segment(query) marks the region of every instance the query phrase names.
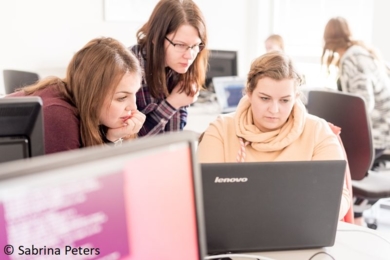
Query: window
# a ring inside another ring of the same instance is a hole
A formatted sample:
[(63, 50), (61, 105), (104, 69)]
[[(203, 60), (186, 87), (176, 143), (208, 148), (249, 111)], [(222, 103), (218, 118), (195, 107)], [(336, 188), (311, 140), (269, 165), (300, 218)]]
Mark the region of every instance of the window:
[(309, 58), (317, 58), (312, 61), (318, 61), (322, 51), (322, 40), (324, 28), (328, 20), (332, 17), (337, 16), (341, 16), (347, 19), (350, 25), (354, 38), (370, 43), (372, 36), (373, 0), (318, 0), (314, 1), (310, 0), (274, 0), (272, 28), (274, 33), (281, 34), (285, 40), (286, 50), (290, 55), (309, 61)]
[(330, 83), (328, 79), (324, 79), (320, 64), (321, 60), (323, 41), (323, 34), (325, 26), (329, 19), (336, 16), (341, 16), (348, 20), (353, 37), (358, 40), (362, 40), (368, 44), (370, 44), (372, 40), (373, 0), (273, 0), (273, 5), (271, 9), (273, 14), (271, 18), (271, 33), (275, 33), (279, 34), (284, 38), (285, 50), (294, 59), (301, 71), (305, 76), (307, 84), (313, 87), (335, 87), (334, 78)]

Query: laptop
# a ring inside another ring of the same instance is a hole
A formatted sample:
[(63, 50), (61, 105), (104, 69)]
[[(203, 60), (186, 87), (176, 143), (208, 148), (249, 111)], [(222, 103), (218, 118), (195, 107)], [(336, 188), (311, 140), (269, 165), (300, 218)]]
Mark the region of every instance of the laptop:
[(251, 252), (316, 248), (334, 245), (343, 186), (346, 162), (342, 160), (334, 161), (302, 161), (280, 162), (228, 163), (219, 163), (201, 164), (206, 232), (207, 248), (208, 254), (212, 254), (232, 252)]
[(229, 113), (235, 111), (241, 98), (242, 98), (246, 82), (245, 78), (238, 77), (234, 76), (229, 76), (227, 77), (215, 77), (212, 79), (217, 99), (217, 101), (221, 108), (221, 113)]
[[(189, 131), (125, 142), (121, 147), (99, 146), (31, 158), (27, 160), (3, 163), (0, 167), (0, 246), (14, 245), (16, 254), (30, 254), (25, 259), (43, 259), (40, 254), (33, 256), (31, 252), (45, 250), (46, 259), (62, 259), (68, 255), (70, 259), (112, 259), (143, 260), (147, 259), (200, 260), (204, 259), (206, 249), (200, 174), (199, 166), (194, 155), (197, 136)], [(5, 254), (13, 252), (8, 246), (6, 251), (0, 254), (0, 260), (16, 259)]]

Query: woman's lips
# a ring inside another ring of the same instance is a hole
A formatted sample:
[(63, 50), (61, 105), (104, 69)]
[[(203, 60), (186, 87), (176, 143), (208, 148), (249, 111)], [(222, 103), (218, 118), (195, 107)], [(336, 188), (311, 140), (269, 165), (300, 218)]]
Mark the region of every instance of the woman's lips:
[(121, 117), (122, 120), (125, 121), (127, 121), (130, 117), (131, 119), (131, 115), (125, 117)]

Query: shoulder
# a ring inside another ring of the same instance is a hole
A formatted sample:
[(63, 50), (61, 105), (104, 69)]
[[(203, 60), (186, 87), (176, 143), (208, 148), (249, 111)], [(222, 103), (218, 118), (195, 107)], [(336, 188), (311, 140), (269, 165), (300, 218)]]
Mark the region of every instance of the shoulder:
[(349, 47), (345, 53), (343, 54), (347, 56), (366, 55), (370, 55), (369, 51), (365, 48), (361, 46), (357, 45), (352, 45), (354, 46)]
[(67, 101), (62, 95), (57, 88), (57, 85), (50, 85), (43, 89), (36, 91), (33, 95), (41, 97), (43, 104), (43, 115), (45, 119), (45, 124), (49, 122), (53, 123), (63, 121), (78, 121), (78, 112), (77, 108)]
[(331, 133), (332, 131), (330, 127), (328, 122), (322, 118), (318, 117), (314, 115), (308, 114), (306, 119), (305, 126), (305, 131), (309, 131), (313, 133)]
[(342, 57), (340, 61), (340, 63), (353, 62), (357, 62), (362, 59), (373, 59), (373, 58), (369, 52), (368, 50), (361, 46), (357, 45), (354, 45), (347, 49), (347, 50)]
[(47, 114), (51, 114), (58, 117), (62, 117), (62, 118), (71, 116), (74, 117), (78, 117), (78, 114), (77, 109), (65, 101), (59, 99), (57, 100), (50, 99), (43, 107), (44, 113), (45, 118)]
[(43, 106), (43, 110), (44, 122), (47, 129), (56, 130), (54, 131), (58, 133), (71, 131), (74, 132), (78, 132), (80, 121), (78, 113), (76, 108), (72, 106), (68, 103), (60, 99), (56, 100), (52, 99)]
[(318, 145), (322, 147), (326, 147), (328, 145), (333, 145), (339, 149), (340, 144), (337, 136), (340, 134), (341, 129), (337, 126), (332, 124), (332, 122), (328, 122), (323, 119), (313, 115), (309, 115), (307, 119), (306, 126), (304, 131), (306, 136), (313, 144)]
[[(61, 114), (57, 114), (57, 116), (69, 113), (69, 114), (78, 115), (77, 108), (75, 107), (63, 98), (61, 93), (58, 90), (56, 85), (50, 85), (33, 93), (31, 96), (37, 96), (41, 98), (43, 104), (42, 108), (44, 111), (44, 115), (49, 114), (61, 112)], [(17, 97), (28, 96), (22, 91), (18, 91), (6, 96), (13, 97)]]
[(68, 102), (58, 97), (53, 97), (43, 99), (43, 113), (44, 119), (45, 129), (51, 132), (65, 136), (73, 135), (74, 134), (76, 138), (78, 138), (80, 121), (78, 110)]
[(225, 129), (234, 128), (234, 117), (235, 113), (230, 113), (228, 114), (223, 114), (219, 115), (217, 119), (213, 122), (210, 124), (212, 125), (216, 128), (221, 129)]
[(24, 92), (20, 90), (15, 92), (5, 95), (7, 96), (4, 97), (21, 97), (26, 96)]
[(235, 136), (235, 126), (234, 113), (228, 113), (230, 114), (225, 114), (219, 115), (217, 119), (211, 123), (205, 132), (205, 134), (210, 135), (224, 139), (227, 138), (232, 135)]
[(56, 85), (51, 85), (53, 86), (48, 86), (47, 88), (40, 91), (36, 94), (38, 95), (42, 98), (43, 102), (43, 106), (44, 110), (50, 112), (50, 110), (60, 110), (64, 113), (67, 113), (76, 115), (78, 114), (77, 110), (78, 109), (62, 97), (61, 93), (57, 90)]

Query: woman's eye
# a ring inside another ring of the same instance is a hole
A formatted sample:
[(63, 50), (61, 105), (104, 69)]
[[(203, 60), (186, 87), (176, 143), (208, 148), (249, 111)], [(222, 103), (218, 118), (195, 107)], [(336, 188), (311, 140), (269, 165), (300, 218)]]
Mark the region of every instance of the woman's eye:
[(177, 44), (176, 47), (181, 50), (187, 50), (188, 46), (187, 48), (187, 45), (183, 44)]
[(120, 101), (124, 101), (125, 100), (127, 96), (123, 96), (125, 97), (120, 97), (116, 100)]
[(287, 103), (291, 100), (287, 99), (283, 99), (282, 101), (283, 103)]
[(266, 101), (270, 99), (267, 97), (260, 97), (261, 100)]

